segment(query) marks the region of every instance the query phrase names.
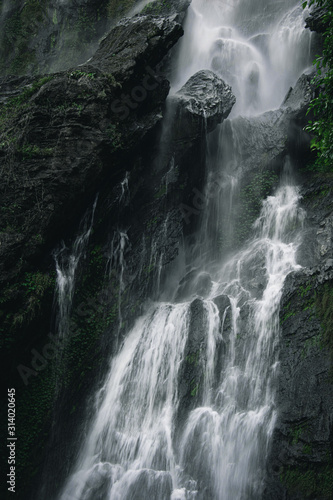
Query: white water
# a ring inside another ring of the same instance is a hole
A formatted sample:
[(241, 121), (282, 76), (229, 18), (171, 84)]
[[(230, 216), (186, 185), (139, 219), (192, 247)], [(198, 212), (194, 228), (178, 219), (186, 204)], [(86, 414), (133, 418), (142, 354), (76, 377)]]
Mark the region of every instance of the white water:
[[(125, 341), (120, 353), (113, 361), (108, 377), (98, 397), (98, 411), (82, 451), (74, 473), (61, 496), (62, 500), (76, 499), (89, 500), (96, 498), (98, 492), (103, 491), (101, 498), (122, 500), (135, 498), (174, 499), (189, 498), (240, 499), (259, 498), (264, 470), (264, 462), (276, 416), (274, 401), (274, 383), (277, 367), (277, 348), (279, 337), (278, 309), (284, 280), (289, 272), (298, 268), (296, 261), (297, 239), (290, 240), (287, 235), (288, 226), (301, 225), (303, 214), (297, 207), (298, 189), (284, 182), (275, 195), (268, 198), (256, 223), (256, 235), (247, 246), (221, 267), (211, 293), (203, 302), (205, 331), (207, 336), (205, 352), (201, 350), (199, 362), (204, 372), (202, 401), (199, 407), (190, 412), (179, 441), (175, 440), (175, 425), (179, 401), (178, 393), (179, 371), (184, 360), (184, 349), (190, 334), (191, 302), (155, 304), (144, 317), (139, 319)], [(224, 337), (223, 322), (213, 298), (227, 293), (231, 301), (232, 323), (228, 349), (218, 376), (219, 382), (216, 388), (214, 383), (218, 343)], [(247, 289), (249, 278), (246, 271), (257, 258), (266, 284), (261, 299), (255, 300)], [(245, 324), (239, 321), (241, 309), (248, 312)]]
[[(209, 202), (197, 240), (195, 255), (196, 275), (180, 302), (157, 302), (136, 322), (111, 365), (103, 386), (96, 396), (95, 413), (77, 460), (59, 498), (63, 500), (178, 500), (257, 500), (261, 498), (265, 472), (265, 462), (277, 414), (274, 389), (278, 370), (279, 305), (285, 278), (289, 272), (298, 269), (297, 254), (304, 214), (298, 207), (298, 188), (294, 185), (288, 159), (278, 190), (264, 201), (250, 239), (227, 260), (217, 249), (208, 226), (214, 224), (216, 234), (221, 226), (227, 238), (232, 238), (234, 204), (238, 196), (238, 186), (241, 169), (237, 155), (237, 136), (235, 132), (229, 152), (221, 133), (214, 158), (214, 177), (218, 168), (219, 194)], [(303, 13), (296, 1), (230, 0), (193, 0), (185, 26), (185, 35), (179, 47), (177, 68), (174, 74), (174, 90), (178, 89), (195, 71), (211, 67), (233, 85), (238, 101), (235, 113), (255, 114), (278, 106), (290, 86), (311, 62), (310, 35), (303, 30)], [(204, 293), (196, 288), (204, 271), (210, 275), (212, 282)], [(199, 382), (194, 385), (185, 377), (190, 365)], [(197, 334), (200, 339), (195, 352), (187, 349)], [(219, 308), (221, 296), (227, 305)], [(207, 262), (209, 245), (214, 247)], [(184, 400), (184, 384), (189, 386)]]
[(203, 0), (193, 0), (184, 27), (185, 35), (180, 44), (177, 67), (173, 79), (174, 90), (178, 90), (194, 73), (202, 69), (211, 69), (220, 75), (226, 82), (230, 84), (238, 100), (231, 115), (242, 114), (254, 114), (279, 107), (290, 86), (294, 85), (301, 73), (312, 66), (314, 54), (311, 50), (311, 32), (304, 29), (304, 20), (309, 11), (303, 11), (300, 0), (283, 0), (279, 2), (271, 0), (213, 0), (208, 2)]
[(75, 283), (76, 273), (80, 260), (84, 257), (87, 246), (93, 225), (94, 215), (98, 198), (97, 196), (91, 210), (85, 215), (80, 227), (78, 236), (76, 238), (70, 251), (63, 243), (61, 248), (55, 251), (54, 255), (56, 266), (57, 279), (56, 284), (56, 294), (58, 306), (57, 329), (59, 337), (63, 340), (67, 337), (69, 329), (69, 322)]

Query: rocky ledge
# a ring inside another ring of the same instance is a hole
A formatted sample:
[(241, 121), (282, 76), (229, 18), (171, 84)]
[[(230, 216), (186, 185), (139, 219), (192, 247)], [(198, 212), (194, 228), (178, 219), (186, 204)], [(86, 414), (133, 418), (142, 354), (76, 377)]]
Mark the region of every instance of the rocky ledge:
[(104, 40), (89, 66), (81, 66), (69, 71), (38, 78), (6, 78), (1, 80), (0, 93), (2, 100), (0, 126), (0, 139), (1, 189), (2, 207), (0, 215), (0, 282), (8, 282), (14, 279), (62, 236), (81, 215), (86, 204), (104, 182), (116, 182), (122, 174), (120, 165), (126, 155), (130, 156), (161, 119), (162, 107), (169, 90), (169, 83), (165, 78), (156, 74), (155, 68), (183, 33), (182, 26), (175, 21), (148, 16), (143, 16), (125, 20), (117, 25)]

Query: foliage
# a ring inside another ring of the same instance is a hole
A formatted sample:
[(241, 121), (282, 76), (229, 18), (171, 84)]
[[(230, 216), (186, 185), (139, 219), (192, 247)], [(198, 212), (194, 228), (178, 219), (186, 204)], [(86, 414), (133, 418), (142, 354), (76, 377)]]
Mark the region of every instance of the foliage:
[(303, 7), (315, 5), (323, 9), (323, 20), (326, 27), (324, 35), (324, 43), (323, 54), (316, 57), (314, 64), (317, 70), (317, 74), (313, 81), (315, 85), (317, 93), (316, 97), (311, 102), (309, 108), (308, 113), (312, 112), (314, 117), (313, 120), (309, 120), (306, 130), (314, 135), (314, 137), (311, 142), (311, 149), (317, 152), (317, 158), (314, 165), (314, 170), (322, 172), (328, 172), (333, 171), (333, 0), (309, 0), (302, 3)]
[(145, 14), (156, 15), (160, 15), (163, 13), (164, 9), (168, 9), (172, 6), (171, 5), (169, 0), (156, 0), (154, 1), (149, 3), (142, 9), (142, 13)]
[(30, 144), (26, 144), (16, 150), (22, 155), (22, 159), (24, 160), (31, 159), (37, 157), (43, 157), (52, 156), (53, 152), (53, 148), (40, 148), (39, 146)]
[(69, 76), (71, 77), (70, 78), (77, 80), (81, 78), (82, 77), (86, 77), (92, 80), (95, 79), (96, 74), (91, 72), (89, 73), (78, 70), (71, 72)]

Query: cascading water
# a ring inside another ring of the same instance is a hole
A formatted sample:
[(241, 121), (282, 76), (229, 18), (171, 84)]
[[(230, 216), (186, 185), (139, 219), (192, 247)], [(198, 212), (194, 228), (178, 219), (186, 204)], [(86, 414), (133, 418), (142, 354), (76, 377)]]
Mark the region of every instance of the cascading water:
[(93, 205), (92, 209), (88, 211), (83, 220), (80, 228), (79, 233), (74, 242), (72, 250), (68, 254), (68, 249), (63, 242), (61, 248), (55, 251), (54, 255), (56, 266), (57, 277), (56, 286), (56, 293), (58, 305), (58, 311), (57, 326), (58, 334), (61, 340), (65, 340), (68, 333), (70, 313), (71, 309), (74, 290), (76, 271), (79, 263), (85, 252), (89, 239), (91, 233), (98, 196), (97, 196)]
[[(226, 122), (211, 140), (219, 141), (208, 155), (208, 180), (217, 179), (218, 189), (215, 196), (209, 198), (195, 247), (204, 245), (206, 250), (187, 254), (188, 272), (176, 290), (169, 291), (174, 300), (155, 303), (134, 325), (113, 360), (104, 384), (96, 398), (96, 410), (77, 460), (59, 498), (63, 500), (140, 500), (148, 498), (159, 500), (258, 500), (262, 494), (265, 475), (265, 462), (276, 417), (274, 389), (278, 367), (279, 307), (284, 281), (288, 273), (299, 268), (296, 257), (304, 214), (298, 207), (298, 190), (292, 179), (290, 162), (287, 158), (278, 189), (263, 202), (261, 212), (253, 227), (252, 235), (241, 249), (235, 250), (232, 231), (234, 221), (233, 214), (238, 195), (238, 184), (243, 172), (238, 150), (241, 122), (239, 118), (236, 125), (231, 121)], [(185, 23), (185, 35), (178, 49), (178, 64), (173, 76), (173, 90), (177, 90), (194, 72), (205, 68), (214, 69), (232, 86), (239, 102), (232, 114), (255, 114), (278, 106), (289, 87), (311, 63), (310, 35), (303, 30), (303, 13), (298, 1), (269, 2), (261, 0), (210, 1), (194, 0)], [(219, 253), (217, 234), (222, 230), (222, 235), (231, 240), (228, 254)]]

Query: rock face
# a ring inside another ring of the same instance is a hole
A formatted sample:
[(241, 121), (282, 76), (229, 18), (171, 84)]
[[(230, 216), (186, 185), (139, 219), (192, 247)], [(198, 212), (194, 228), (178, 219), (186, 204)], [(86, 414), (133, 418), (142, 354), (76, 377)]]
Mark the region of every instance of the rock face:
[(256, 168), (267, 169), (274, 169), (275, 163), (280, 163), (280, 159), (290, 152), (290, 144), (295, 142), (295, 134), (299, 134), (302, 147), (307, 140), (302, 130), (309, 104), (314, 95), (314, 87), (311, 85), (312, 75), (302, 75), (298, 80), (293, 88), (290, 89), (279, 109), (273, 111), (269, 111), (251, 119), (240, 117), (235, 118), (235, 126), (240, 123), (239, 132), (240, 130), (239, 142), (241, 146), (240, 153), (242, 157), (243, 171), (250, 171)]
[[(83, 63), (94, 54), (98, 46), (100, 38), (124, 15), (132, 16), (140, 12), (144, 3), (140, 0), (45, 0), (41, 1), (29, 0), (1, 0), (0, 5), (0, 70), (1, 75), (37, 74), (60, 71)], [(180, 24), (183, 20), (191, 0), (183, 0), (179, 2), (172, 0), (157, 0), (145, 6), (144, 12), (159, 17), (166, 17), (171, 16)]]
[[(1, 4), (0, 23), (0, 62), (1, 74), (12, 75), (44, 73), (51, 71), (58, 71), (83, 62), (92, 55), (98, 45), (98, 40), (110, 27), (111, 19), (116, 17), (110, 6), (109, 0), (70, 0), (62, 1), (56, 0), (30, 1), (18, 0), (3, 0)], [(121, 3), (116, 1), (112, 4)]]
[(302, 272), (289, 275), (286, 282), (282, 301), (280, 319), (282, 327), (279, 386), (277, 395), (278, 423), (275, 430), (269, 465), (269, 485), (265, 498), (283, 498), (297, 500), (314, 498), (319, 499), (330, 499), (333, 485), (332, 470), (333, 435), (333, 407), (332, 350), (332, 330), (328, 331), (332, 315), (332, 283), (333, 271), (331, 266), (323, 272)]
[[(181, 239), (192, 232), (200, 218), (193, 216), (189, 225), (180, 208), (185, 204), (192, 209), (205, 178), (205, 132), (210, 131), (228, 115), (235, 100), (230, 88), (211, 71), (201, 71), (193, 76), (165, 107), (170, 84), (156, 69), (183, 33), (181, 24), (190, 1), (158, 0), (144, 7), (144, 15), (122, 20), (102, 41), (98, 50), (92, 54), (91, 35), (83, 52), (90, 60), (69, 70), (42, 77), (12, 76), (0, 78), (0, 191), (2, 203), (0, 215), (0, 332), (4, 347), (3, 367), (17, 389), (17, 424), (26, 447), (18, 450), (19, 500), (53, 498), (75, 457), (75, 442), (85, 409), (84, 400), (105, 367), (107, 359), (135, 318), (142, 313), (142, 304), (147, 297), (157, 298), (161, 281), (168, 277), (169, 265), (177, 259)], [(239, 132), (240, 161), (245, 172), (239, 194), (243, 195), (236, 225), (251, 231), (251, 224), (261, 208), (261, 199), (272, 191), (286, 156), (290, 155), (300, 172), (304, 208), (308, 214), (300, 256), (300, 262), (311, 270), (288, 276), (281, 305), (281, 333), (280, 380), (276, 401), (280, 411), (269, 461), (265, 500), (330, 500), (332, 487), (333, 431), (331, 365), (333, 310), (333, 232), (332, 181), (324, 176), (315, 178), (300, 170), (305, 156), (300, 153), (309, 139), (303, 131), (305, 114), (312, 95), (311, 77), (302, 75), (279, 109), (250, 120), (242, 117), (233, 122), (233, 132), (226, 127), (225, 134)], [(76, 288), (71, 307), (75, 335), (61, 351), (65, 361), (56, 380), (52, 359), (34, 371), (36, 352), (43, 354), (50, 341), (50, 321), (55, 281), (53, 250), (62, 238), (72, 250), (74, 238), (80, 234), (79, 221), (99, 192), (92, 235), (76, 272)], [(191, 409), (202, 401), (202, 357), (206, 351), (205, 310), (203, 299), (211, 290), (211, 276), (190, 271), (179, 284), (176, 300), (190, 299), (194, 285), (199, 297), (193, 297), (190, 314), (191, 329), (181, 370), (181, 403), (178, 417), (182, 423)], [(34, 33), (38, 24), (50, 20), (42, 35), (48, 42), (47, 50), (38, 37), (32, 37), (27, 45), (37, 56), (33, 61), (4, 60), (8, 67), (35, 71), (39, 60), (46, 59), (46, 69), (54, 68), (53, 39), (60, 43), (67, 12), (58, 1), (30, 2), (1, 2), (6, 20), (11, 21), (15, 11), (31, 20), (33, 4), (37, 10), (34, 22), (25, 25)], [(224, 336), (218, 347), (216, 361), (217, 374), (228, 345), (231, 322), (229, 297), (221, 296), (214, 301), (224, 321)], [(118, 3), (94, 0), (66, 2), (72, 9), (71, 19), (82, 20), (82, 12), (95, 12), (97, 6), (117, 9)], [(57, 424), (47, 447), (44, 437), (56, 421), (63, 422), (61, 443), (57, 435)], [(264, 278), (253, 270), (249, 270), (253, 291), (261, 289)], [(31, 371), (26, 386), (16, 367), (20, 365)], [(163, 112), (171, 131), (165, 137), (161, 121)], [(46, 486), (38, 497), (33, 477)], [(91, 25), (102, 33), (103, 27), (97, 18)], [(165, 478), (165, 495), (170, 495), (170, 480)], [(60, 392), (52, 415), (55, 388)], [(91, 20), (89, 16), (84, 29), (73, 29), (76, 34), (85, 31)], [(16, 40), (29, 40), (22, 31)], [(68, 68), (72, 63), (71, 57), (62, 63)], [(39, 474), (45, 461), (44, 480)], [(144, 472), (143, 484), (150, 484)]]
[(157, 0), (149, 3), (143, 8), (142, 13), (160, 16), (167, 16), (176, 15), (176, 19), (179, 23), (183, 21), (187, 10), (192, 0), (167, 0), (169, 1), (161, 0)]
[[(144, 17), (130, 20), (114, 28), (102, 44), (89, 69), (84, 67), (36, 80), (27, 85), (25, 80), (4, 80), (0, 92), (7, 101), (3, 104), (1, 130), (2, 198), (4, 207), (1, 224), (1, 257), (0, 282), (12, 277), (24, 267), (24, 261), (32, 259), (35, 252), (53, 244), (66, 229), (63, 217), (66, 212), (68, 228), (80, 214), (87, 197), (93, 196), (103, 179), (119, 180), (122, 174), (120, 164), (122, 156), (134, 150), (161, 119), (161, 108), (170, 87), (164, 78), (156, 76), (153, 69), (182, 34), (182, 29), (179, 23)], [(20, 94), (15, 89), (10, 99), (7, 88), (19, 84)], [(8, 275), (8, 258), (17, 263)], [(6, 188), (11, 182), (15, 182), (15, 191)], [(146, 77), (147, 85), (147, 91), (141, 82)], [(146, 71), (145, 64), (149, 61), (152, 66)], [(121, 59), (125, 70), (119, 69)], [(130, 49), (126, 52), (125, 39)], [(149, 35), (155, 40), (149, 44)], [(143, 28), (137, 32), (138, 24)]]
[[(207, 320), (206, 322), (207, 312), (204, 303), (201, 299), (197, 298), (192, 301), (190, 308), (189, 329), (189, 334), (184, 351), (184, 356), (179, 373), (179, 404), (177, 417), (179, 421), (180, 430), (185, 423), (187, 416), (191, 410), (203, 404), (203, 390), (204, 372), (203, 368), (207, 362)], [(227, 346), (232, 327), (231, 310), (230, 299), (226, 296), (222, 295), (216, 298), (216, 305), (219, 311), (222, 324), (223, 319), (223, 338), (219, 340), (216, 351), (215, 367), (216, 377), (216, 384), (220, 383), (219, 378), (222, 368), (225, 354), (227, 350)]]
[[(17, 493), (18, 498), (26, 499), (31, 486), (32, 469), (25, 465), (41, 463), (37, 455), (46, 453), (44, 440), (40, 438), (35, 412), (26, 413), (31, 404), (43, 415), (40, 429), (51, 424), (50, 417), (55, 382), (52, 373), (52, 363), (46, 363), (44, 372), (38, 378), (36, 370), (31, 370), (32, 348), (42, 352), (49, 332), (55, 281), (53, 248), (77, 226), (86, 209), (100, 192), (95, 228), (97, 240), (92, 239), (91, 251), (97, 252), (93, 268), (82, 270), (92, 286), (89, 292), (96, 307), (87, 307), (93, 316), (103, 288), (104, 267), (111, 257), (107, 235), (112, 233), (115, 241), (120, 227), (124, 231), (129, 227), (128, 220), (135, 212), (139, 221), (129, 235), (136, 249), (132, 261), (128, 258), (128, 273), (133, 269), (132, 281), (138, 278), (140, 285), (138, 295), (148, 293), (150, 285), (158, 272), (150, 258), (151, 249), (145, 246), (144, 234), (153, 239), (155, 234), (163, 248), (163, 265), (175, 258), (183, 221), (177, 208), (180, 202), (175, 196), (170, 207), (169, 223), (159, 226), (156, 214), (164, 211), (156, 208), (165, 202), (165, 192), (160, 192), (164, 171), (155, 175), (142, 168), (150, 162), (147, 144), (162, 117), (162, 108), (169, 90), (169, 81), (154, 72), (154, 68), (183, 33), (181, 26), (175, 21), (144, 16), (127, 20), (114, 28), (104, 41), (92, 65), (43, 77), (8, 77), (1, 80), (0, 160), (1, 172), (0, 254), (1, 312), (2, 365), (17, 388), (21, 416), (18, 421), (26, 442), (36, 443), (18, 456), (18, 470), (22, 481)], [(87, 343), (94, 342), (99, 358), (95, 368), (103, 364), (103, 335), (114, 321), (119, 284), (117, 267), (114, 272), (113, 286), (105, 292), (112, 304), (108, 321), (102, 321), (93, 333), (87, 331)], [(78, 365), (82, 375), (89, 364), (89, 349), (81, 349), (81, 343), (68, 345), (68, 354), (76, 352), (77, 366), (69, 375), (74, 388)], [(74, 436), (78, 419), (66, 415), (73, 396), (80, 407), (78, 390), (76, 396), (66, 393), (67, 410), (58, 417), (68, 422), (68, 439)], [(83, 282), (72, 307), (78, 331), (81, 327), (80, 305), (85, 304)], [(53, 458), (54, 442), (49, 449), (48, 473), (55, 468), (61, 477), (67, 466), (67, 461), (55, 462)], [(121, 197), (121, 183), (131, 171), (131, 196)], [(17, 369), (19, 365), (29, 367), (34, 379), (23, 380)], [(39, 389), (46, 382), (49, 388), (47, 399), (36, 399)], [(94, 378), (86, 371), (85, 388)], [(45, 495), (55, 494), (52, 480)], [(121, 204), (123, 219), (118, 218)], [(60, 455), (67, 455), (65, 447)], [(34, 490), (30, 498), (37, 498)], [(126, 284), (130, 289), (130, 277)], [(108, 59), (110, 47), (113, 52)], [(153, 250), (160, 251), (157, 244)], [(120, 58), (125, 69), (121, 69)]]
[(303, 196), (302, 207), (307, 212), (307, 224), (299, 254), (300, 263), (308, 267), (287, 277), (281, 302), (280, 319), (281, 328), (279, 385), (277, 395), (278, 422), (273, 436), (273, 442), (268, 465), (268, 484), (264, 498), (273, 498), (291, 500), (317, 499), (323, 500), (330, 499), (333, 490), (333, 393), (332, 320), (333, 316), (332, 219), (333, 210), (332, 201), (332, 181), (329, 177), (319, 176), (313, 178), (309, 177), (300, 190)]
[[(112, 74), (114, 78), (122, 84), (128, 80), (133, 80), (133, 74), (139, 83), (141, 76), (148, 76), (145, 66), (150, 65), (156, 66), (163, 58), (183, 33), (181, 25), (171, 18), (156, 17), (141, 15), (143, 16), (136, 16), (130, 19), (126, 18), (120, 21), (102, 41), (99, 48), (94, 55), (88, 62), (87, 69), (96, 68), (107, 74)], [(87, 65), (82, 65), (83, 71)]]
[(305, 20), (307, 28), (318, 33), (324, 33), (328, 27), (329, 25), (328, 21), (325, 18), (325, 10), (321, 7), (314, 7), (309, 17)]

